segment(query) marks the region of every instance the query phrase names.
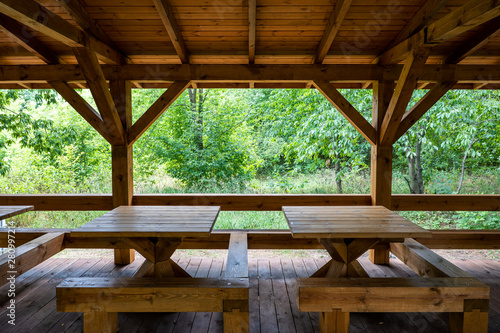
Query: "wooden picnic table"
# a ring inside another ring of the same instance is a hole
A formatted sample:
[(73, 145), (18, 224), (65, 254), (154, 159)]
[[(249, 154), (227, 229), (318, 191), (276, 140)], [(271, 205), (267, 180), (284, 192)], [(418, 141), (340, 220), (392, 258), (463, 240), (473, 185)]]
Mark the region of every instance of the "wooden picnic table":
[(19, 206), (15, 205), (13, 206), (0, 206), (0, 220), (1, 220), (15, 216), (26, 212), (31, 211), (35, 208), (31, 205), (23, 206)]
[(388, 243), (403, 242), (405, 238), (424, 237), (432, 237), (431, 232), (424, 229), (384, 207), (380, 206), (286, 206), (282, 208), (294, 238), (317, 238), (333, 259), (312, 276), (342, 277), (356, 274), (357, 258), (371, 248), (380, 243)]
[(112, 242), (124, 242), (144, 256), (146, 260), (135, 276), (174, 277), (189, 277), (190, 275), (181, 268), (170, 258), (185, 237), (206, 237), (210, 235), (220, 210), (220, 206), (121, 206), (70, 232), (72, 237), (90, 237)]
[[(299, 206), (282, 208), (294, 238), (316, 238), (333, 258), (309, 278), (305, 279), (299, 279), (297, 283), (297, 297), (300, 311), (318, 311), (320, 320), (319, 327), (321, 332), (349, 332), (349, 311), (346, 306), (353, 300), (369, 298), (373, 290), (377, 290), (378, 286), (373, 289), (369, 283), (367, 287), (361, 287), (361, 292), (354, 289), (365, 281), (372, 280), (377, 283), (376, 279), (371, 279), (357, 260), (363, 253), (376, 246), (388, 247), (392, 243), (403, 243), (405, 238), (422, 237), (432, 237), (431, 233), (384, 207), (378, 206)], [(362, 306), (357, 311), (362, 312), (366, 311), (373, 312), (372, 306)], [(386, 295), (382, 304), (393, 305), (393, 300), (389, 300), (390, 296)], [(348, 295), (341, 295), (339, 300), (330, 295), (340, 295), (338, 290), (345, 290)], [(393, 280), (387, 280), (389, 285), (398, 283)], [(387, 293), (384, 288), (382, 294)], [(389, 294), (394, 293), (392, 289)], [(395, 302), (401, 301), (397, 298)]]

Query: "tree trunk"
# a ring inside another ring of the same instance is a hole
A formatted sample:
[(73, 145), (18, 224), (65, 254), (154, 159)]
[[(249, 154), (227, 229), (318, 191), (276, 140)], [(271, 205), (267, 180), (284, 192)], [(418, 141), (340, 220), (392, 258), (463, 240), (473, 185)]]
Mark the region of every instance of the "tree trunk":
[(194, 142), (198, 150), (202, 151), (204, 147), (203, 144), (203, 108), (204, 98), (203, 89), (188, 89), (188, 91), (190, 102), (190, 108), (191, 108), (194, 133)]
[(407, 179), (408, 184), (409, 188), (411, 194), (415, 194), (419, 191), (416, 185), (416, 169), (415, 156), (411, 155), (408, 155), (407, 158), (409, 174), (409, 180)]
[(421, 163), (421, 153), (422, 143), (420, 139), (418, 139), (416, 145), (415, 168), (416, 166), (416, 188), (418, 188), (418, 194), (422, 194), (424, 193), (423, 174), (423, 169)]
[(336, 159), (335, 164), (335, 177), (337, 189), (337, 193), (340, 194), (344, 193), (343, 192), (342, 187), (342, 180), (340, 176), (341, 166), (341, 164), (337, 157)]

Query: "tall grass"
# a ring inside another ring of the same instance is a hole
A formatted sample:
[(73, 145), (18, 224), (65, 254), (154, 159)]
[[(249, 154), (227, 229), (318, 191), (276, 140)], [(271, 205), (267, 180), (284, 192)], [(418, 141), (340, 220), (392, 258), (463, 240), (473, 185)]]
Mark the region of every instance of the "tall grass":
[[(257, 178), (248, 183), (240, 192), (261, 194), (268, 193), (313, 193), (317, 194), (328, 193), (336, 193), (336, 185), (332, 170), (322, 170), (312, 174), (284, 175), (280, 176)], [(0, 178), (0, 190), (4, 193), (57, 193), (62, 188), (66, 189), (63, 193), (110, 193), (109, 178), (104, 171), (95, 175), (82, 187), (68, 188), (64, 178), (37, 179), (35, 174), (27, 175), (18, 172)], [(433, 229), (500, 229), (500, 212), (398, 212), (402, 215), (426, 228)], [(92, 211), (85, 212), (55, 211), (53, 212), (31, 212), (12, 218), (18, 227), (45, 228), (76, 228), (105, 213)], [(288, 229), (287, 224), (281, 212), (240, 212), (226, 211), (221, 212), (215, 226), (216, 229)], [(500, 170), (485, 169), (466, 176), (461, 194), (500, 194)], [(160, 172), (135, 184), (135, 193), (176, 193), (197, 192), (196, 189), (186, 189), (176, 180)], [(427, 193), (454, 193), (458, 185), (458, 172), (434, 171), (426, 186)], [(358, 193), (370, 193), (370, 172), (365, 170), (363, 172), (349, 175), (343, 179), (343, 189), (345, 194)], [(408, 193), (408, 188), (403, 174), (395, 171), (393, 185), (393, 193)], [(206, 189), (204, 193), (230, 193), (235, 190), (229, 184), (227, 187), (221, 186)], [(24, 171), (29, 172), (25, 163)]]

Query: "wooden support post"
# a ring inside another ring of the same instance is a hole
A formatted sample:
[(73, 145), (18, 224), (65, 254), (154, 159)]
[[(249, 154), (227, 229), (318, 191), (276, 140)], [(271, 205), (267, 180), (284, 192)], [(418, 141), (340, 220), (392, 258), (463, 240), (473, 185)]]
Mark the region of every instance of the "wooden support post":
[[(388, 146), (381, 146), (378, 141), (380, 137), (379, 132), (393, 93), (394, 87), (393, 82), (378, 81), (374, 81), (373, 86), (373, 104), (372, 123), (377, 132), (377, 143), (371, 147), (371, 196), (373, 205), (381, 205), (391, 210), (392, 178), (392, 145)], [(381, 245), (369, 250), (369, 259), (375, 264), (389, 264), (389, 252), (387, 246)]]
[[(120, 146), (112, 145), (112, 180), (113, 202), (113, 207), (117, 207), (123, 205), (131, 205), (133, 194), (133, 146), (127, 144), (126, 138), (124, 138), (125, 144)], [(126, 133), (132, 122), (131, 95), (131, 83), (126, 81), (112, 81), (110, 84), (110, 92), (124, 130), (123, 133)], [(115, 264), (129, 264), (135, 260), (135, 249), (114, 249)]]

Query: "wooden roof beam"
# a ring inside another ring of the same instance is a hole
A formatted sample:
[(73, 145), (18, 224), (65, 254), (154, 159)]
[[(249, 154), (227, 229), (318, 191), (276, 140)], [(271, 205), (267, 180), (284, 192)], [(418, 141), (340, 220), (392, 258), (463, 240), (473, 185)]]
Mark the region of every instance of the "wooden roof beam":
[(185, 45), (184, 40), (177, 25), (173, 14), (169, 4), (168, 0), (153, 0), (154, 4), (166, 29), (170, 39), (182, 63), (189, 63), (189, 54)]
[(3, 14), (0, 14), (0, 28), (10, 37), (14, 40), (20, 45), (38, 57), (45, 62), (49, 64), (59, 64), (60, 60), (58, 56), (49, 49), (46, 45), (41, 42), (34, 36), (27, 36), (26, 31), (24, 25), (9, 17)]
[(84, 98), (77, 93), (73, 88), (71, 88), (67, 82), (57, 81), (48, 82), (59, 94), (64, 99), (92, 126), (95, 130), (109, 142), (111, 143), (112, 141), (101, 117), (94, 109), (90, 104), (86, 102)]
[(399, 33), (396, 37), (390, 44), (387, 49), (391, 48), (396, 45), (410, 37), (416, 32), (420, 30), (425, 26), (426, 26), (439, 10), (443, 8), (448, 1), (449, 0), (427, 0), (414, 15), (406, 25)]
[(405, 113), (396, 132), (393, 142), (395, 142), (405, 133), (443, 96), (456, 84), (456, 80), (451, 82), (441, 82), (437, 84), (424, 95), (409, 111)]
[(106, 128), (114, 145), (122, 145), (125, 143), (124, 130), (120, 118), (109, 90), (104, 76), (96, 55), (94, 51), (83, 48), (74, 48), (74, 52), (88, 85)]
[(324, 96), (356, 129), (361, 134), (373, 145), (376, 143), (376, 132), (374, 128), (347, 100), (344, 96), (327, 81), (314, 81), (313, 84)]
[(401, 120), (405, 112), (417, 83), (419, 75), (430, 53), (430, 48), (423, 47), (412, 52), (406, 61), (397, 83), (392, 97), (380, 128), (379, 139), (380, 144), (385, 145), (390, 145), (392, 144)]
[(249, 0), (248, 3), (248, 14), (249, 36), (249, 63), (251, 64), (255, 63), (256, 40), (256, 0)]
[(121, 52), (112, 40), (101, 28), (97, 23), (89, 14), (86, 9), (82, 6), (79, 0), (57, 0), (57, 2), (73, 19), (84, 31), (93, 36), (107, 45)]
[(314, 59), (314, 63), (320, 64), (322, 63), (331, 47), (331, 46), (348, 11), (351, 5), (352, 0), (337, 0), (334, 9), (331, 15), (327, 24), (326, 28), (315, 55)]
[(448, 64), (454, 64), (458, 63), (468, 56), (472, 54), (486, 44), (490, 40), (495, 37), (499, 35), (500, 31), (500, 16), (488, 22), (476, 33), (466, 41), (456, 48), (456, 49), (443, 59), (441, 63)]
[(97, 39), (93, 36), (79, 29), (39, 4), (32, 0), (0, 0), (0, 12), (24, 24), (29, 27), (61, 42), (71, 47), (92, 47), (99, 56), (102, 61), (118, 64), (123, 64), (127, 63), (127, 58), (119, 51)]
[[(169, 82), (180, 80), (191, 80), (201, 83), (209, 82), (214, 83), (246, 83), (250, 82), (285, 83), (316, 81), (343, 82), (363, 82), (380, 80), (397, 81), (404, 66), (400, 65), (382, 66), (374, 64), (304, 65), (251, 65), (201, 65), (132, 64), (123, 66), (109, 65), (101, 65), (102, 70), (107, 80), (120, 80), (139, 81), (145, 84), (150, 81)], [(86, 79), (79, 65), (71, 64), (61, 65), (0, 65), (0, 83), (18, 81), (38, 83), (49, 81), (62, 81), (83, 83)], [(482, 82), (487, 79), (490, 84), (500, 84), (500, 65), (447, 65), (425, 64), (418, 80), (425, 82), (457, 81), (462, 82)]]
[(133, 144), (163, 113), (182, 93), (187, 88), (191, 85), (191, 81), (183, 80), (181, 81), (174, 81), (172, 84), (153, 104), (132, 126), (128, 131), (128, 135), (127, 136), (129, 145)]
[(408, 54), (414, 50), (422, 46), (426, 46), (431, 47), (476, 27), (500, 15), (500, 3), (498, 0), (494, 1), (490, 0), (469, 0), (466, 4), (456, 9), (444, 17), (420, 30), (415, 34), (389, 49), (380, 55), (379, 60), (382, 65), (397, 63), (405, 59)]

